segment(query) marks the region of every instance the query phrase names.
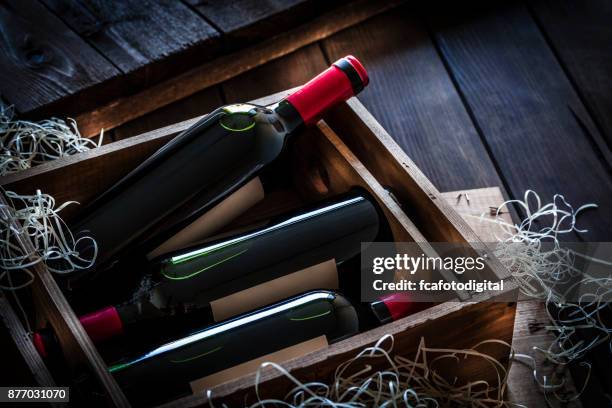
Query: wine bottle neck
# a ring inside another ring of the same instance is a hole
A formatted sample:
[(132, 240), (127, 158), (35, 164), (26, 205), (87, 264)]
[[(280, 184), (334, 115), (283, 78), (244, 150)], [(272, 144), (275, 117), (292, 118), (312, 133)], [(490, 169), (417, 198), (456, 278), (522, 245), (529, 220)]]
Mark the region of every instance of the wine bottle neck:
[(287, 99), (283, 99), (274, 106), (273, 109), (282, 120), (286, 130), (289, 134), (294, 132), (302, 126), (304, 122), (300, 114), (297, 110)]
[(282, 116), (286, 115), (298, 123), (297, 115), (302, 123), (309, 125), (316, 123), (330, 109), (342, 102), (357, 94), (368, 84), (369, 80), (367, 73), (359, 61), (351, 55), (338, 60), (328, 68), (278, 104), (277, 113)]

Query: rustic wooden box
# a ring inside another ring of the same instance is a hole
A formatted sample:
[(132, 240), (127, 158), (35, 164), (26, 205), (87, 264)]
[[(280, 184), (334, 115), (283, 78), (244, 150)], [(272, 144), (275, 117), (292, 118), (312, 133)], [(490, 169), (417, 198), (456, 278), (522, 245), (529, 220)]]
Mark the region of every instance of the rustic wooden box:
[[(446, 202), (438, 191), (357, 99), (353, 98), (328, 114), (324, 120), (294, 143), (295, 170), (303, 182), (295, 192), (273, 194), (237, 222), (247, 223), (251, 218), (273, 213), (298, 204), (302, 200), (345, 191), (356, 185), (364, 187), (376, 198), (386, 214), (396, 242), (418, 242), (425, 253), (435, 255), (434, 249), (426, 242), (449, 242), (474, 244), (482, 249), (480, 240), (459, 215)], [(413, 357), (422, 336), (430, 347), (468, 348), (484, 340), (499, 339), (511, 344), (516, 306), (514, 302), (481, 302), (490, 298), (491, 294), (483, 293), (466, 302), (446, 302), (335, 344), (324, 349), (284, 363), (285, 367), (303, 381), (324, 380), (332, 376), (337, 365), (387, 333), (395, 337), (395, 353)], [(196, 118), (120, 141), (108, 144), (91, 151), (45, 164), (5, 178), (0, 181), (4, 189), (26, 194), (39, 188), (54, 196), (58, 202), (73, 200), (86, 204), (154, 152), (173, 136), (200, 119)], [(128, 402), (106, 367), (50, 273), (42, 264), (35, 269), (38, 278), (32, 288), (39, 318), (48, 321), (54, 328), (71, 365), (86, 364), (96, 376), (101, 388), (107, 393), (109, 406), (128, 406)], [(217, 386), (213, 391), (213, 398), (238, 405), (253, 396), (254, 375), (248, 375)], [(11, 331), (41, 385), (49, 385), (50, 377), (16, 319), (12, 319)], [(282, 395), (292, 386), (277, 373), (266, 371), (260, 387), (264, 396)], [(206, 395), (195, 395), (178, 399), (164, 406), (198, 406), (207, 402)], [(490, 256), (487, 273), (500, 279), (508, 278), (508, 273), (494, 257)], [(486, 378), (492, 375), (491, 368), (484, 366), (469, 366), (470, 374)], [(265, 104), (280, 99), (286, 92), (263, 98), (255, 102)], [(512, 293), (517, 289), (507, 280), (505, 294)], [(5, 315), (14, 316), (7, 302), (3, 302)], [(507, 362), (508, 354), (495, 356)], [(68, 218), (75, 216), (75, 212), (66, 214)], [(470, 297), (465, 293), (460, 293), (459, 297)]]

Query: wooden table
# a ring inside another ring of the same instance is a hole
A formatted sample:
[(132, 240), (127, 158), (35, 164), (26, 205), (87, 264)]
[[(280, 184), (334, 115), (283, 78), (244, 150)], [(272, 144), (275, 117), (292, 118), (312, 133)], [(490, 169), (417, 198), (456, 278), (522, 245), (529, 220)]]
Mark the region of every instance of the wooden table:
[[(263, 2), (254, 0), (117, 0), (8, 0), (0, 3), (0, 88), (3, 98), (24, 116), (39, 117), (47, 115), (76, 116), (85, 135), (95, 127), (113, 127), (130, 117), (140, 116), (144, 110), (185, 97), (271, 59), (281, 56), (390, 8), (400, 1), (377, 2), (373, 0), (271, 0)], [(138, 109), (124, 109), (134, 105), (133, 100), (141, 100)]]
[[(211, 75), (217, 79), (207, 82), (186, 74), (164, 83), (165, 74), (172, 74), (181, 60), (204, 64), (208, 69), (192, 71), (204, 75), (212, 68), (206, 63), (215, 55), (213, 43), (227, 37), (234, 51), (245, 37), (257, 43), (256, 33), (271, 35), (264, 17), (242, 22), (223, 17), (228, 11), (223, 2), (191, 0), (165, 7), (155, 4), (145, 8), (146, 17), (132, 19), (137, 1), (128, 1), (116, 10), (104, 9), (100, 0), (91, 9), (74, 0), (47, 0), (22, 2), (10, 1), (0, 7), (0, 38), (19, 39), (23, 43), (0, 41), (0, 88), (5, 99), (27, 112), (42, 112), (67, 97), (73, 104), (87, 94), (83, 89), (94, 89), (100, 99), (84, 101), (85, 112), (81, 117), (91, 132), (101, 123), (111, 123), (110, 140), (117, 140), (201, 114), (223, 103), (251, 99), (304, 83), (339, 57), (350, 53), (359, 57), (370, 73), (371, 83), (359, 98), (442, 192), (500, 185), (504, 198), (521, 198), (526, 189), (533, 189), (546, 201), (559, 192), (576, 207), (594, 201), (601, 209), (585, 212), (577, 221), (588, 233), (568, 236), (567, 240), (609, 241), (612, 235), (612, 152), (612, 7), (607, 0), (530, 0), (483, 6), (453, 8), (403, 6), (336, 33), (331, 27), (335, 18), (342, 19), (342, 13), (328, 15), (317, 32), (280, 38), (284, 51), (275, 53), (272, 43), (255, 49), (265, 53), (269, 62), (248, 71), (258, 60), (250, 56), (246, 65), (225, 58)], [(612, 389), (612, 376), (608, 375), (609, 355), (604, 348), (586, 358), (594, 364), (594, 374), (583, 396), (584, 406), (603, 406), (609, 402), (605, 393)], [(292, 24), (313, 19), (314, 1), (267, 2), (272, 10), (280, 4), (291, 6), (280, 12)], [(147, 93), (128, 97), (119, 90), (138, 90), (150, 84), (165, 96), (152, 105)], [(516, 338), (525, 350), (540, 336), (521, 327)], [(381, 12), (369, 2), (361, 2), (368, 11), (347, 22), (340, 29)], [(541, 317), (541, 311), (525, 306), (517, 324)], [(256, 2), (243, 1), (247, 16), (257, 16), (258, 9), (245, 6)], [(18, 48), (23, 70), (12, 65)], [(125, 111), (150, 112), (133, 120)], [(160, 30), (138, 30), (153, 21)], [(188, 57), (206, 48), (211, 56)], [(108, 120), (112, 111), (123, 118), (116, 123)], [(176, 27), (175, 17), (179, 16), (185, 27)], [(188, 90), (168, 94), (169, 87)], [(35, 43), (44, 33), (45, 43)], [(52, 55), (45, 51), (51, 43)]]

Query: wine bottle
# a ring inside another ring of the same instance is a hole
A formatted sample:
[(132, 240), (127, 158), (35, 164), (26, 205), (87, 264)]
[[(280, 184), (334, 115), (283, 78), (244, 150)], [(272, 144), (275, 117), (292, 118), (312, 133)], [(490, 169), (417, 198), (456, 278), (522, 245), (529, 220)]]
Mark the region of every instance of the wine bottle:
[[(360, 292), (359, 257), (362, 242), (391, 241), (390, 231), (383, 214), (373, 198), (365, 191), (357, 188), (349, 192), (278, 216), (263, 225), (177, 253), (153, 262), (153, 271), (143, 277), (134, 294), (126, 301), (113, 307), (107, 307), (79, 318), (94, 343), (99, 344), (120, 335), (129, 342), (122, 349), (135, 349), (159, 342), (170, 333), (178, 334), (193, 329), (194, 322), (201, 326), (205, 322), (212, 324), (217, 320), (211, 307), (211, 301), (330, 260), (337, 266), (348, 265), (338, 276), (337, 287), (357, 300)], [(369, 327), (398, 318), (417, 310), (420, 305), (411, 304), (406, 296), (393, 295), (384, 298), (372, 305), (373, 316), (378, 319), (371, 322)], [(54, 338), (46, 329), (35, 334), (35, 343), (43, 356), (46, 348), (57, 348), (47, 344)], [(254, 305), (242, 301), (242, 311), (269, 303), (256, 297), (249, 299)], [(304, 287), (294, 288), (289, 295), (303, 291)], [(332, 289), (323, 285), (311, 288)]]
[(153, 288), (155, 298), (200, 304), (204, 304), (210, 301), (331, 259), (339, 264), (358, 255), (361, 250), (361, 242), (375, 242), (380, 232), (380, 220), (379, 209), (366, 191), (357, 190), (278, 216), (265, 225), (219, 240), (177, 252), (162, 260), (156, 265), (157, 277), (162, 282)]
[[(73, 227), (74, 231), (90, 234), (98, 244), (97, 268), (111, 264), (120, 254), (155, 230), (156, 245), (163, 243), (200, 218), (233, 193), (253, 180), (262, 170), (280, 156), (288, 139), (305, 125), (313, 124), (330, 108), (360, 92), (369, 81), (366, 71), (356, 58), (348, 56), (338, 60), (330, 67), (295, 92), (279, 102), (269, 106), (261, 106), (245, 103), (229, 105), (217, 109), (176, 137), (98, 198), (85, 211), (85, 216)], [(197, 203), (198, 208), (177, 218), (176, 210), (187, 203)], [(174, 217), (171, 227), (163, 222), (170, 217)], [(163, 231), (156, 230), (162, 224), (166, 225)], [(75, 279), (70, 285), (73, 289), (77, 284)]]
[(358, 333), (358, 318), (352, 305), (343, 297), (337, 293), (326, 291), (312, 291), (220, 323), (163, 345), (138, 356), (124, 359), (112, 365), (109, 369), (128, 397), (134, 401), (150, 403), (190, 392), (189, 382), (256, 358), (325, 335), (328, 345)]
[[(187, 305), (174, 304), (172, 309), (161, 309), (155, 306), (146, 299), (113, 306), (108, 306), (79, 317), (79, 321), (94, 344), (98, 346), (103, 359), (109, 361), (127, 353), (132, 353), (162, 343), (169, 337), (186, 334), (206, 324), (213, 324), (215, 320), (210, 305), (202, 305), (192, 309)], [(39, 354), (47, 361), (53, 361), (57, 367), (57, 357), (62, 355), (62, 350), (52, 328), (46, 327), (37, 331), (33, 334), (32, 341)]]
[[(332, 259), (338, 265), (360, 254), (361, 243), (376, 241), (381, 232), (380, 221), (383, 216), (373, 200), (365, 190), (355, 189), (349, 192), (274, 217), (264, 224), (149, 262), (150, 272), (144, 275), (133, 294), (126, 300), (115, 306), (109, 306), (79, 318), (94, 343), (99, 344), (113, 337), (126, 333), (150, 343), (156, 340), (160, 319), (170, 315), (165, 321), (177, 328), (182, 326), (173, 322), (186, 314), (199, 313), (200, 325), (205, 321), (211, 323), (215, 321), (210, 305), (211, 301)], [(54, 338), (42, 330), (34, 340), (43, 350), (45, 343)], [(266, 304), (259, 301), (259, 306)]]
[(434, 303), (421, 301), (417, 302), (413, 300), (409, 293), (405, 292), (397, 292), (380, 298), (380, 299), (369, 304), (369, 307), (379, 324), (386, 324), (431, 307)]

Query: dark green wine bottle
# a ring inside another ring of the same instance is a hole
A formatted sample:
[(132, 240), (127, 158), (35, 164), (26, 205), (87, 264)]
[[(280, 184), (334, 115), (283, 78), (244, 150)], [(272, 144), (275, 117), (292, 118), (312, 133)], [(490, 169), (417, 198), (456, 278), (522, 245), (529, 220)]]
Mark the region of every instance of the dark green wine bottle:
[(111, 366), (109, 370), (131, 400), (139, 403), (151, 403), (189, 393), (189, 382), (236, 365), (324, 335), (328, 343), (333, 343), (358, 333), (358, 318), (354, 308), (344, 297), (330, 291), (312, 291), (220, 323), (175, 340), (137, 356), (124, 359)]

